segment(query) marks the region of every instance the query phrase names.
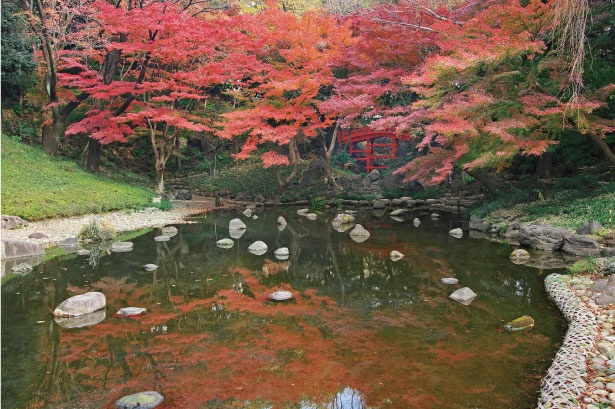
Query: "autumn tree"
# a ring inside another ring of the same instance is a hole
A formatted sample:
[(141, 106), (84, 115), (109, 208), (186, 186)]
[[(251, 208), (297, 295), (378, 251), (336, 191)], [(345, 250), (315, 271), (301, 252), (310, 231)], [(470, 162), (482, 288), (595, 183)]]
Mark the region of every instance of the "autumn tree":
[[(480, 170), (499, 170), (509, 166), (516, 154), (541, 156), (555, 141), (553, 130), (562, 128), (561, 115), (565, 110), (558, 98), (560, 82), (552, 59), (546, 58), (545, 32), (548, 27), (549, 6), (539, 1), (532, 1), (525, 5), (518, 2), (477, 2), (461, 4), (451, 9), (428, 9), (427, 13), (433, 17), (428, 27), (415, 27), (419, 30), (433, 33), (433, 48), (428, 47), (425, 62), (418, 67), (414, 73), (403, 78), (403, 82), (420, 98), (398, 114), (394, 111), (372, 122), (372, 126), (414, 133), (418, 138), (418, 147), (422, 154), (398, 171), (407, 175), (408, 180), (418, 180), (432, 184), (442, 183), (458, 165), (482, 180)], [(587, 103), (580, 109), (589, 115), (601, 104)], [(609, 132), (603, 123), (596, 132)]]
[[(275, 166), (279, 189), (284, 189), (296, 175), (300, 158), (298, 144), (300, 140), (317, 136), (319, 131), (328, 129), (336, 118), (322, 113), (317, 109), (317, 104), (334, 80), (331, 63), (346, 43), (350, 42), (350, 33), (347, 26), (339, 24), (337, 20), (327, 15), (309, 12), (299, 16), (272, 7), (255, 17), (257, 24), (253, 34), (264, 42), (257, 55), (263, 66), (252, 72), (250, 85), (234, 89), (235, 93), (241, 95), (241, 104), (237, 110), (224, 114), (224, 120), (219, 123), (220, 128), (219, 135), (225, 139), (243, 135), (247, 139), (240, 153), (234, 156), (238, 159), (247, 159), (259, 146), (267, 151), (260, 156), (265, 167)], [(291, 165), (290, 174), (283, 178), (280, 173), (280, 165)]]
[[(145, 131), (151, 143), (155, 162), (157, 192), (164, 191), (164, 175), (167, 161), (176, 151), (178, 139), (186, 136), (188, 132), (202, 132), (208, 129), (208, 118), (196, 114), (205, 109), (208, 88), (230, 80), (230, 73), (240, 75), (243, 66), (256, 66), (254, 58), (249, 56), (242, 44), (241, 24), (227, 19), (243, 17), (221, 14), (209, 19), (198, 13), (187, 13), (185, 6), (168, 3), (140, 3), (138, 7), (118, 7), (100, 0), (94, 4), (96, 19), (103, 39), (101, 47), (80, 50), (62, 59), (66, 71), (61, 77), (65, 85), (92, 96), (93, 102), (84, 119), (70, 126), (66, 134), (84, 133), (101, 144), (125, 141), (127, 135), (140, 135)], [(110, 81), (91, 68), (106, 61), (109, 55), (117, 56), (116, 78)], [(224, 25), (220, 24), (221, 19), (226, 20)]]

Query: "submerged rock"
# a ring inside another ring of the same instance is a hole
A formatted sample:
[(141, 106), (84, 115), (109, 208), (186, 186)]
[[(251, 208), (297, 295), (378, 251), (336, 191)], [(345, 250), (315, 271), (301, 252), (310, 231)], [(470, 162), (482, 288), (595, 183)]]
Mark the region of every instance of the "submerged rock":
[(234, 246), (234, 242), (232, 239), (228, 238), (223, 238), (225, 239), (218, 240), (216, 243), (217, 247), (228, 249), (232, 248)]
[(100, 292), (89, 292), (87, 293), (71, 297), (64, 301), (54, 309), (53, 315), (59, 317), (73, 317), (88, 314), (106, 307), (106, 298), (104, 294)]
[(66, 329), (87, 327), (95, 325), (103, 321), (106, 317), (106, 312), (104, 308), (99, 310), (88, 314), (74, 317), (54, 317), (54, 321), (60, 326)]
[(390, 252), (390, 259), (393, 261), (397, 261), (403, 258), (404, 256), (405, 255), (396, 250), (394, 250)]
[(248, 247), (248, 251), (253, 254), (257, 255), (261, 255), (267, 252), (268, 248), (268, 246), (264, 242), (259, 240), (253, 243)]
[(125, 252), (132, 251), (134, 246), (132, 242), (116, 242), (111, 245), (111, 251), (116, 252)]
[(160, 405), (164, 401), (164, 397), (157, 392), (153, 391), (145, 391), (126, 396), (120, 399), (115, 402), (115, 406), (119, 409), (152, 409)]
[(534, 327), (534, 321), (532, 317), (526, 315), (511, 321), (504, 325), (504, 329), (510, 332), (516, 332), (525, 330)]
[(476, 298), (477, 294), (472, 291), (469, 287), (464, 287), (457, 290), (448, 296), (449, 298), (465, 305), (470, 305), (475, 298)]
[(530, 258), (531, 257), (529, 252), (523, 249), (516, 249), (510, 254), (510, 258), (513, 263), (518, 264), (523, 264), (527, 262)]

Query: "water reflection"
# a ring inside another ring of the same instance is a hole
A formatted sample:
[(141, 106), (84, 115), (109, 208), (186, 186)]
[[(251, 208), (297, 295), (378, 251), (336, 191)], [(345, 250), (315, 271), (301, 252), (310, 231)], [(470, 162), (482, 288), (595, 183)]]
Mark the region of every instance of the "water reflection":
[[(238, 214), (211, 215), (200, 224), (181, 226), (167, 242), (153, 241), (161, 232), (156, 230), (134, 240), (134, 250), (128, 253), (111, 253), (92, 268), (85, 258), (69, 254), (37, 267), (30, 275), (13, 277), (2, 285), (2, 408), (107, 407), (121, 396), (143, 390), (157, 390), (165, 396), (165, 408), (233, 408), (250, 401), (252, 407), (403, 408), (527, 408), (535, 406), (538, 380), (561, 340), (564, 322), (543, 293), (541, 271), (510, 263), (508, 247), (466, 238), (449, 238), (450, 222), (443, 217), (433, 222), (427, 216), (420, 227), (357, 215), (371, 236), (360, 244), (331, 226), (332, 215), (323, 215), (313, 222), (290, 212), (282, 212), (289, 225), (278, 231), (277, 212), (258, 212), (259, 219), (246, 219), (247, 228), (232, 248), (222, 249), (215, 244), (227, 235), (229, 220)], [(150, 313), (129, 320), (108, 316), (100, 322), (78, 328), (64, 328), (52, 322), (48, 312), (69, 296), (93, 290), (104, 292), (110, 312), (129, 306), (145, 307)], [(502, 324), (522, 315), (532, 315), (537, 327), (521, 336), (501, 332)], [(468, 285), (480, 296), (468, 307), (447, 300), (450, 292)], [(269, 248), (262, 256), (249, 253), (248, 245), (261, 239)], [(291, 292), (294, 298), (280, 302), (267, 299), (274, 291)], [(272, 249), (289, 248), (289, 260), (276, 260)], [(439, 279), (454, 276), (461, 282), (455, 286), (444, 286)], [(406, 257), (396, 262), (390, 261), (391, 250), (401, 251)], [(143, 264), (159, 265), (154, 271), (143, 270)]]

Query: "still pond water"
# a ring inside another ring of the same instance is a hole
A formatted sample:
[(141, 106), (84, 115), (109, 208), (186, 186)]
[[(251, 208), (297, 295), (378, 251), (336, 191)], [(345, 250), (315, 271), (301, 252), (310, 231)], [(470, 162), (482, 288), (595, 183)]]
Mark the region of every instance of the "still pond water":
[[(547, 272), (510, 263), (511, 247), (466, 237), (457, 240), (446, 233), (458, 224), (449, 220), (432, 221), (426, 214), (420, 227), (413, 227), (410, 216), (405, 223), (359, 213), (358, 220), (373, 234), (360, 244), (330, 226), (334, 214), (320, 215), (315, 222), (295, 214), (295, 209), (258, 211), (258, 220), (248, 219), (235, 212), (209, 214), (194, 224), (178, 226), (179, 232), (167, 242), (154, 242), (158, 229), (133, 239), (134, 251), (103, 256), (95, 269), (89, 265), (87, 256), (65, 255), (38, 266), (30, 274), (5, 280), (2, 289), (2, 408), (113, 408), (117, 398), (140, 391), (155, 390), (166, 397), (160, 408), (449, 408), (535, 408), (541, 380), (563, 337), (565, 322), (544, 293), (543, 282)], [(107, 298), (106, 316), (99, 324), (78, 328), (63, 328), (52, 319), (51, 312), (64, 298), (92, 290), (102, 291)], [(249, 227), (231, 250), (216, 247), (215, 241), (229, 236), (228, 220), (240, 216)], [(511, 334), (501, 330), (504, 323), (525, 314), (533, 316), (537, 326), (529, 332)], [(479, 295), (469, 307), (447, 299), (449, 293), (466, 285)], [(148, 308), (148, 314), (134, 319), (113, 317), (117, 310), (127, 306)], [(266, 241), (270, 250), (260, 257), (245, 250), (256, 240)], [(267, 295), (277, 290), (291, 291), (296, 297), (284, 302), (268, 301)], [(273, 250), (288, 246), (291, 256), (287, 261), (275, 260)], [(458, 286), (446, 286), (439, 281), (446, 276), (459, 278)], [(285, 215), (289, 225), (280, 232), (275, 219)], [(395, 263), (388, 258), (392, 249), (406, 255)], [(149, 262), (161, 266), (154, 272), (147, 272), (141, 267)]]

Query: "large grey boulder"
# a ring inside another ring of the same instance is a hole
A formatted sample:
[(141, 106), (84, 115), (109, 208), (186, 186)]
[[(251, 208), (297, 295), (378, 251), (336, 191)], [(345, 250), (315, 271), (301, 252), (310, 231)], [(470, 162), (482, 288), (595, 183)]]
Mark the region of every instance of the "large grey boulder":
[(450, 294), (449, 298), (460, 303), (464, 305), (470, 305), (475, 298), (476, 298), (477, 294), (472, 291), (469, 287), (464, 287), (457, 290)]
[(87, 293), (71, 297), (59, 304), (54, 311), (52, 315), (59, 317), (72, 317), (85, 315), (106, 307), (106, 299), (104, 294), (100, 292), (89, 292)]
[(192, 194), (190, 190), (188, 189), (179, 189), (176, 194), (176, 199), (179, 200), (192, 200)]
[(569, 236), (573, 233), (566, 228), (556, 227), (548, 225), (538, 224), (530, 224), (528, 225), (521, 225), (519, 228), (519, 233), (518, 240), (520, 244), (541, 250), (552, 251), (561, 250), (564, 244), (564, 238)]
[(10, 230), (18, 228), (24, 226), (28, 225), (28, 222), (17, 216), (6, 215), (2, 215), (1, 218), (1, 228), (4, 230)]
[(1, 240), (0, 255), (3, 261), (4, 260), (15, 258), (27, 257), (41, 255), (45, 254), (44, 248), (40, 245), (35, 243), (23, 241), (13, 240)]
[(245, 230), (247, 227), (244, 222), (241, 219), (237, 218), (236, 218), (229, 221), (229, 230)]
[(564, 243), (562, 249), (566, 253), (578, 256), (600, 256), (600, 247), (598, 242), (594, 239), (588, 236), (584, 235), (572, 235), (564, 238)]
[(381, 177), (381, 174), (379, 170), (377, 169), (373, 169), (367, 176), (367, 180), (368, 178), (370, 182), (374, 182), (378, 181)]
[(482, 232), (487, 232), (489, 231), (491, 227), (489, 223), (482, 219), (478, 218), (474, 216), (471, 216), (469, 222), (469, 228), (470, 230), (474, 230)]
[(604, 306), (604, 305), (615, 304), (615, 276), (611, 275), (602, 286), (599, 293), (597, 293), (596, 304)]
[(580, 235), (589, 235), (594, 234), (599, 231), (604, 229), (604, 227), (597, 221), (592, 221), (584, 224), (577, 229), (576, 233)]

